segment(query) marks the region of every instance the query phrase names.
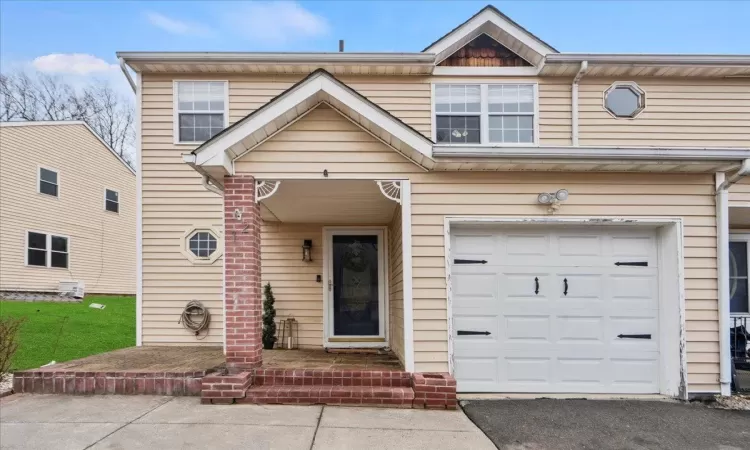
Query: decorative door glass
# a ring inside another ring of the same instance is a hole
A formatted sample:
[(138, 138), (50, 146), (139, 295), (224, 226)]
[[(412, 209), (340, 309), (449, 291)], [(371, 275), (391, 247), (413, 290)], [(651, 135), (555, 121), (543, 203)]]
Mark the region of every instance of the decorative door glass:
[(335, 336), (378, 336), (380, 328), (379, 318), (378, 239), (378, 235), (333, 235), (333, 323)]

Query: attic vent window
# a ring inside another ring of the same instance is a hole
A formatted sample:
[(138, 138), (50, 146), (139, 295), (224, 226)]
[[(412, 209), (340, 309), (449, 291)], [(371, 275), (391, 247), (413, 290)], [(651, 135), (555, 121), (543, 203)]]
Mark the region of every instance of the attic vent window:
[(645, 93), (635, 82), (616, 82), (605, 91), (604, 96), (604, 108), (612, 115), (617, 118), (635, 118), (645, 107)]

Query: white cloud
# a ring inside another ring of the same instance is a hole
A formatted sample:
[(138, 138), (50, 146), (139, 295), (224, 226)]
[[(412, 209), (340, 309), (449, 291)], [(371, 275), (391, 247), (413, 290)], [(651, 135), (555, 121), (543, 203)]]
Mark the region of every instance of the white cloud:
[(118, 64), (111, 64), (101, 59), (89, 54), (79, 53), (70, 53), (68, 54), (56, 53), (42, 56), (35, 58), (32, 62), (33, 67), (41, 72), (53, 74), (66, 74), (85, 75), (110, 72), (118, 68)]
[(296, 40), (326, 35), (329, 31), (329, 25), (326, 19), (307, 10), (298, 3), (289, 1), (261, 1), (248, 3), (227, 15), (227, 21), (236, 33), (250, 39), (276, 44)]
[(207, 27), (197, 23), (172, 18), (159, 13), (150, 11), (151, 12), (146, 12), (146, 18), (151, 24), (172, 34), (180, 35), (206, 37), (211, 35), (212, 33), (211, 29)]

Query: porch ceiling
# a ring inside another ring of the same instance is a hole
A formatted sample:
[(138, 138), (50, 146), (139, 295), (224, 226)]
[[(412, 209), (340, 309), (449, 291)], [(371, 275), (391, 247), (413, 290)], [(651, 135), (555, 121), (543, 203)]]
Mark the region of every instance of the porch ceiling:
[(281, 182), (278, 191), (270, 197), (261, 201), (261, 216), (264, 221), (291, 223), (308, 223), (332, 225), (386, 225), (392, 220), (397, 203), (384, 197), (375, 181), (369, 180), (286, 180)]

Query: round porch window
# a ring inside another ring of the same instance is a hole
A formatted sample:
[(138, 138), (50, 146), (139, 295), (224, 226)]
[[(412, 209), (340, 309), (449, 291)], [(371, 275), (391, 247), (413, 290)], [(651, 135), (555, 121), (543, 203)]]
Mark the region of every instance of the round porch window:
[(189, 251), (195, 256), (199, 258), (209, 258), (217, 249), (217, 239), (210, 231), (196, 231), (189, 239)]

